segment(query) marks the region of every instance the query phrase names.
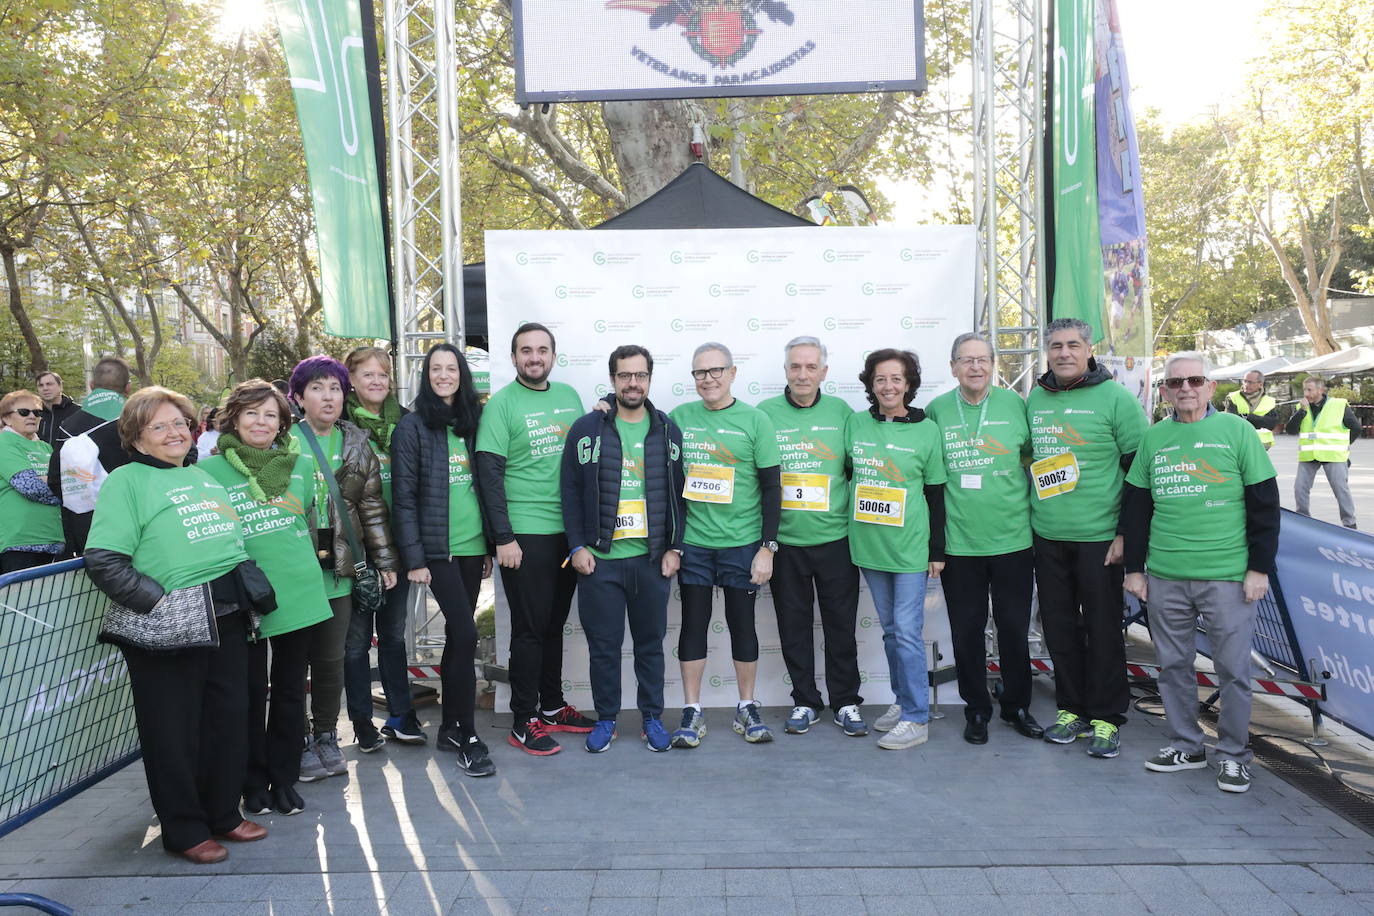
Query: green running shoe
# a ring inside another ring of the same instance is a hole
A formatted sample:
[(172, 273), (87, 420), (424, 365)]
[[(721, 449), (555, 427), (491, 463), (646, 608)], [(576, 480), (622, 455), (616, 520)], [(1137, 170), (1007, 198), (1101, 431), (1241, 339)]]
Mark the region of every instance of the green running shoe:
[(1043, 737), (1045, 741), (1058, 744), (1071, 744), (1075, 739), (1086, 736), (1091, 733), (1092, 727), (1085, 720), (1073, 713), (1065, 710), (1059, 710), (1054, 724), (1045, 729)]
[(1093, 719), (1091, 725), (1093, 734), (1087, 749), (1088, 755), (1099, 758), (1113, 758), (1119, 754), (1120, 746), (1119, 730), (1117, 726), (1103, 720)]

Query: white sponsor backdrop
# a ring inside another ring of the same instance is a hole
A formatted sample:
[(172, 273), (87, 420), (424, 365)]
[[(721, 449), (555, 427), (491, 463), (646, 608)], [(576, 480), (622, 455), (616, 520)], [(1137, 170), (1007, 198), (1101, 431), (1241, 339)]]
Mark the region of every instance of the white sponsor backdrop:
[[(795, 335), (817, 335), (829, 348), (830, 373), (823, 390), (859, 408), (867, 406), (858, 377), (866, 353), (889, 345), (913, 350), (920, 354), (924, 377), (918, 405), (952, 386), (947, 355), (952, 338), (973, 327), (974, 236), (970, 226), (901, 229), (858, 228), (486, 233), (488, 319), (493, 350), (491, 370), (493, 391), (515, 379), (506, 346), (514, 329), (527, 320), (545, 323), (557, 337), (558, 360), (552, 377), (573, 386), (590, 403), (608, 391), (607, 357), (614, 347), (632, 342), (648, 347), (656, 359), (650, 398), (662, 410), (696, 397), (689, 373), (692, 351), (712, 339), (729, 345), (739, 368), (734, 395), (752, 404), (783, 391), (782, 346)], [(755, 614), (761, 650), (756, 699), (767, 705), (791, 705), (791, 688), (781, 656), (770, 589), (760, 590)], [(863, 694), (866, 703), (892, 703), (880, 625), (866, 588), (862, 586), (857, 633)], [(721, 594), (717, 591), (702, 698), (707, 706), (732, 706), (737, 697)], [(574, 602), (564, 643), (564, 680), (570, 703), (591, 709), (586, 647)], [(925, 641), (939, 643), (944, 665), (953, 664), (942, 592), (936, 583), (927, 594)], [(669, 608), (665, 702), (670, 711), (683, 702), (676, 658), (679, 612), (675, 585)], [(499, 662), (508, 662), (509, 613), (497, 583), (497, 641)], [(635, 699), (632, 651), (628, 636), (622, 654), (623, 703), (633, 709)], [(818, 677), (824, 669), (819, 619), (815, 626)], [(952, 684), (941, 691), (941, 702), (959, 702)], [(497, 709), (508, 707), (509, 689), (499, 686)]]
[(668, 0), (517, 0), (514, 8), (517, 67), (517, 101), (567, 101), (614, 98), (650, 98), (925, 89), (923, 3), (919, 0), (768, 0), (762, 3), (733, 0), (719, 4), (680, 3), (670, 10)]

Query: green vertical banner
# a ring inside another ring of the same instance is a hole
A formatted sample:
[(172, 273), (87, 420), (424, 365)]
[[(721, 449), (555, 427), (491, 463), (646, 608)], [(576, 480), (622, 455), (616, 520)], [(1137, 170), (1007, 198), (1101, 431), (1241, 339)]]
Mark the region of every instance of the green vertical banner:
[(1055, 268), (1051, 318), (1078, 318), (1093, 325), (1096, 340), (1102, 337), (1103, 272), (1099, 225), (1095, 128), (1094, 0), (1056, 0), (1053, 39), (1052, 176), (1050, 191), (1053, 195)]
[(343, 337), (391, 338), (390, 303), (379, 183), (364, 57), (361, 12), (357, 0), (274, 0), (273, 6), (289, 70), (308, 167), (316, 227), (325, 328), (329, 334)]

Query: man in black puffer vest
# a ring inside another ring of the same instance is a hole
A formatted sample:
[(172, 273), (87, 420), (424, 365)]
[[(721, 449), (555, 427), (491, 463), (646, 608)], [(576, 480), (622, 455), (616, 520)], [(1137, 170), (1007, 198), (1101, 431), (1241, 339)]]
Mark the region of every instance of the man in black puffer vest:
[(589, 647), (591, 687), (598, 721), (586, 740), (588, 752), (606, 751), (615, 735), (615, 719), (621, 707), (621, 649), (627, 616), (633, 641), (639, 708), (643, 721), (642, 735), (650, 751), (668, 751), (670, 739), (661, 721), (664, 698), (664, 642), (670, 581), (679, 566), (685, 520), (681, 430), (647, 400), (653, 359), (644, 347), (629, 345), (617, 348), (608, 359), (614, 398), (608, 398), (609, 410), (597, 408), (575, 422), (566, 438), (561, 469), (563, 514), (573, 565), (579, 575), (579, 614)]

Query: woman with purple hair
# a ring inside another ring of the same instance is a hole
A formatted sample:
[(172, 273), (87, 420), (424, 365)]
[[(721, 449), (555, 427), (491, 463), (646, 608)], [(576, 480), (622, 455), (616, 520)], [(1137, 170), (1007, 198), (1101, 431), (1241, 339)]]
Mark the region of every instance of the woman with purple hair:
[[(346, 683), (344, 661), (345, 643), (352, 613), (351, 591), (355, 565), (345, 518), (368, 556), (356, 558), (379, 569), (387, 590), (395, 586), (397, 564), (390, 533), (378, 459), (368, 444), (367, 432), (340, 417), (352, 383), (343, 363), (324, 355), (304, 359), (293, 369), (288, 386), (291, 399), (303, 410), (304, 418), (291, 431), (300, 442), (301, 454), (311, 459), (315, 488), (313, 523), (325, 588), (334, 617), (317, 627), (308, 651), (311, 683), (310, 727), (302, 757), (300, 780), (307, 783), (347, 771), (336, 737), (341, 695), (346, 687), (353, 707), (369, 701), (370, 682)], [(336, 505), (312, 443), (312, 437), (332, 472), (343, 505)], [(375, 729), (357, 735), (361, 752), (372, 752), (383, 745)]]

